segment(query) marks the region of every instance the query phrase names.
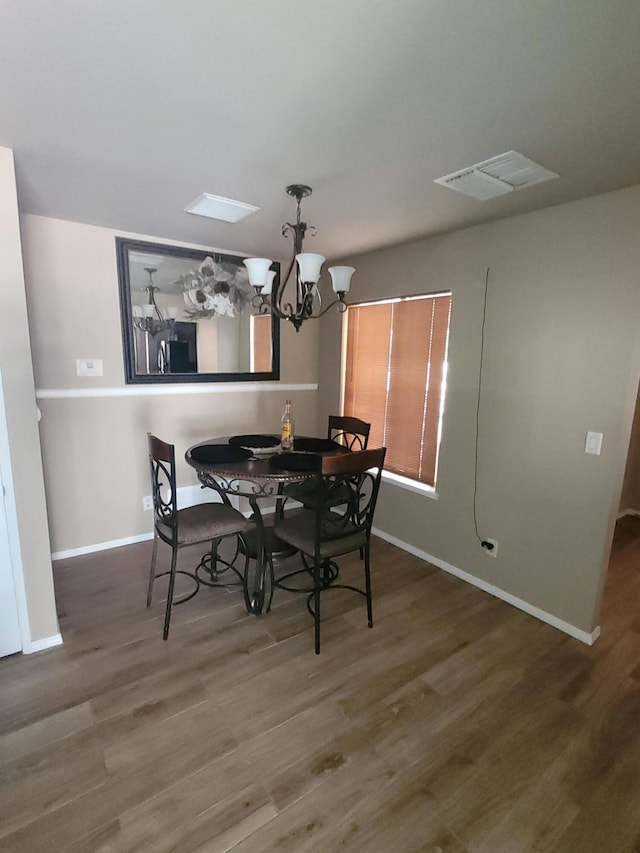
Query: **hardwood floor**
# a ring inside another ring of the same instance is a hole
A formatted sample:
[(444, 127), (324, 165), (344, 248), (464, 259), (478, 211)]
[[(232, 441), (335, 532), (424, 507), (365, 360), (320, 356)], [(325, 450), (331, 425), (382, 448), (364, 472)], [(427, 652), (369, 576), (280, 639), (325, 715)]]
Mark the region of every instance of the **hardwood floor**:
[[(169, 642), (161, 641), (163, 606), (159, 596), (150, 611), (144, 608), (149, 542), (56, 563), (55, 574), (64, 647), (0, 660), (0, 850), (54, 853), (197, 851), (245, 853), (324, 851), (487, 853), (623, 853), (640, 849), (640, 519), (625, 518), (618, 524), (602, 617), (603, 636), (591, 649), (527, 615), (377, 539), (373, 551), (374, 628), (367, 629), (364, 599), (338, 590), (323, 596), (322, 654), (313, 655), (313, 626), (302, 595), (278, 592), (270, 615), (248, 616), (238, 591), (202, 589), (196, 598), (174, 611)], [(361, 566), (356, 556), (344, 562), (344, 575), (359, 579)]]

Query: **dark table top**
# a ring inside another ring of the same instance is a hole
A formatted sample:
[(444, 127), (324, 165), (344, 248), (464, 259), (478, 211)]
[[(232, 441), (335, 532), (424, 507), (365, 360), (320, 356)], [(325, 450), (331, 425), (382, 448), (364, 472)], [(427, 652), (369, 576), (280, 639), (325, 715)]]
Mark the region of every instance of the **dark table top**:
[[(301, 482), (314, 476), (318, 466), (318, 455), (335, 454), (349, 452), (345, 447), (329, 440), (303, 436), (296, 439), (294, 445), (294, 452), (282, 453), (279, 444), (269, 447), (244, 448), (233, 440), (236, 437), (225, 436), (212, 438), (191, 446), (185, 453), (185, 461), (198, 472), (199, 479), (207, 485), (207, 477), (215, 477), (216, 485), (238, 493), (242, 490), (236, 481), (251, 481), (265, 487), (268, 483), (276, 485), (282, 483)], [(201, 458), (194, 458), (200, 448), (212, 448), (208, 459), (207, 450), (202, 451)], [(245, 458), (233, 458), (234, 449), (239, 449), (239, 456), (244, 449)], [(216, 447), (220, 448), (221, 458), (216, 459)]]

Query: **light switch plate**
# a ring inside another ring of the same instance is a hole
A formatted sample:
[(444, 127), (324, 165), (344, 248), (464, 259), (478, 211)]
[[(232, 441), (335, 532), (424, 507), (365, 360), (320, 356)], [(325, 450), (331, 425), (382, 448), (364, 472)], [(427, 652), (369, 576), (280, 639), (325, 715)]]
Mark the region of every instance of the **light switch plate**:
[(587, 435), (585, 445), (585, 454), (600, 455), (602, 446), (603, 433), (595, 432), (587, 432)]
[(102, 359), (76, 359), (76, 370), (78, 376), (103, 376), (103, 363)]

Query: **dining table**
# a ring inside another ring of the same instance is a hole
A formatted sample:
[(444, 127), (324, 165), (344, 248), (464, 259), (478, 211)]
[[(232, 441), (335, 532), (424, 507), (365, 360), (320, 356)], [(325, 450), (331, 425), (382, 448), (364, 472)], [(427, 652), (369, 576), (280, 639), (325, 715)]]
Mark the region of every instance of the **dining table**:
[(254, 566), (252, 572), (247, 559), (244, 575), (243, 589), (246, 607), (249, 612), (257, 615), (263, 612), (266, 601), (270, 602), (273, 593), (272, 580), (267, 570), (268, 562), (279, 549), (280, 544), (273, 533), (273, 528), (265, 522), (265, 508), (278, 514), (286, 497), (285, 486), (313, 480), (319, 470), (321, 457), (325, 455), (351, 452), (344, 445), (326, 438), (303, 436), (294, 438), (293, 450), (283, 451), (278, 436), (266, 434), (213, 437), (193, 445), (185, 453), (185, 462), (194, 469), (202, 486), (214, 490), (225, 504), (231, 505), (231, 498), (243, 498), (248, 501), (255, 526)]

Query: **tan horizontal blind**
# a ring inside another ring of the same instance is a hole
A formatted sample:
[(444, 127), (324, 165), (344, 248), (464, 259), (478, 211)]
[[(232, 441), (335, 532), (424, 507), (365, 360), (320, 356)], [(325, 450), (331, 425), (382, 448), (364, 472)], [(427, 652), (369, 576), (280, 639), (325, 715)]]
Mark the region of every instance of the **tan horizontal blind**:
[(383, 304), (349, 307), (348, 312), (346, 375), (345, 384), (344, 414), (356, 416), (372, 424), (368, 444), (372, 447), (384, 447), (384, 428), (387, 392), (387, 379), (391, 326), (392, 304)]
[(358, 417), (371, 423), (369, 446), (387, 446), (386, 469), (430, 485), (435, 485), (440, 414), (442, 402), (451, 299), (450, 295), (348, 307), (348, 319), (344, 414)]

